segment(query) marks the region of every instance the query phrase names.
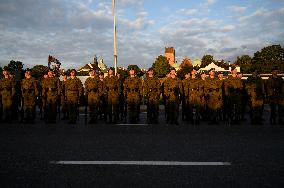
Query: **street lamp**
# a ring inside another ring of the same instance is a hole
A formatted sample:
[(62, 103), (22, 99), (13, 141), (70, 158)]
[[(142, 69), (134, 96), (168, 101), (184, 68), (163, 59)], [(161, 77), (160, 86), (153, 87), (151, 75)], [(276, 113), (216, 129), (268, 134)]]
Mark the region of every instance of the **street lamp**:
[(112, 6), (113, 10), (114, 28), (114, 44), (113, 42), (114, 46), (114, 61), (115, 75), (117, 74), (117, 55), (116, 40), (116, 21), (115, 6), (115, 0), (113, 0), (113, 8)]

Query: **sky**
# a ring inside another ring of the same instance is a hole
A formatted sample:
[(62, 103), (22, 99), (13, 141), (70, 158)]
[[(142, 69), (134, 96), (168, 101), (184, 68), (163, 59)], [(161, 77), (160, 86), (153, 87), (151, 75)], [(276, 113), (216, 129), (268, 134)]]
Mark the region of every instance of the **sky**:
[[(176, 51), (176, 60), (180, 63), (183, 58), (187, 57), (193, 60), (207, 54), (213, 55), (216, 60), (224, 60), (233, 62), (237, 57), (246, 54), (252, 56), (257, 51), (268, 45), (277, 44), (284, 46), (284, 0), (173, 0), (116, 0), (118, 66), (126, 67), (130, 64), (135, 64), (142, 68), (150, 68), (158, 55), (164, 55), (164, 47), (174, 47)], [(18, 60), (23, 62), (27, 68), (38, 64), (47, 65), (47, 58), (49, 54), (61, 61), (63, 68), (79, 68), (86, 64), (91, 63), (95, 54), (99, 59), (103, 58), (107, 66), (113, 66), (113, 29), (112, 0), (0, 0), (0, 66), (7, 65), (10, 60)]]

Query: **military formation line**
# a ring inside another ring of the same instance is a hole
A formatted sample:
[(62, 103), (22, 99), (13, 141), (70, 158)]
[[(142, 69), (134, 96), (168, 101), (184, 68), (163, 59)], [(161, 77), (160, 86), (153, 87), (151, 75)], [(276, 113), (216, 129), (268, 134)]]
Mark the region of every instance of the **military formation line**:
[(84, 106), (85, 112), (85, 122), (91, 124), (97, 124), (99, 120), (103, 120), (107, 123), (127, 123), (135, 124), (139, 122), (140, 106), (142, 100), (147, 104), (147, 124), (159, 124), (159, 105), (163, 104), (165, 107), (165, 119), (167, 124), (179, 124), (179, 116), (182, 115), (181, 119), (189, 124), (200, 124), (201, 121), (208, 121), (209, 124), (217, 124), (222, 121), (228, 124), (238, 124), (245, 119), (246, 110), (249, 106), (250, 122), (257, 125), (262, 125), (264, 104), (265, 99), (270, 105), (270, 123), (273, 125), (279, 124), (283, 125), (284, 107), (284, 83), (282, 77), (278, 76), (278, 70), (276, 67), (271, 71), (272, 75), (265, 84), (259, 75), (257, 70), (252, 70), (252, 75), (246, 80), (241, 80), (242, 74), (238, 73), (236, 69), (232, 68), (231, 75), (224, 79), (222, 72), (217, 74), (213, 68), (208, 73), (202, 72), (198, 74), (197, 70), (193, 69), (185, 75), (185, 79), (181, 80), (177, 78), (177, 74), (175, 68), (171, 69), (167, 76), (162, 79), (157, 78), (153, 69), (151, 68), (147, 71), (147, 75), (145, 79), (138, 78), (134, 69), (129, 70), (129, 76), (125, 79), (119, 75), (114, 75), (114, 69), (110, 68), (105, 78), (103, 73), (97, 75), (96, 70), (90, 70), (89, 75), (84, 84), (76, 76), (76, 70), (73, 69), (69, 75), (63, 75), (63, 81), (59, 80), (51, 69), (39, 81), (32, 77), (31, 70), (25, 70), (24, 80), (16, 82), (7, 67), (3, 71), (3, 77), (0, 82), (0, 112), (1, 122), (11, 123), (17, 119), (23, 123), (34, 123), (39, 108), (39, 117), (46, 123), (55, 123), (61, 120), (67, 120), (71, 124), (75, 124), (78, 119), (80, 106)]

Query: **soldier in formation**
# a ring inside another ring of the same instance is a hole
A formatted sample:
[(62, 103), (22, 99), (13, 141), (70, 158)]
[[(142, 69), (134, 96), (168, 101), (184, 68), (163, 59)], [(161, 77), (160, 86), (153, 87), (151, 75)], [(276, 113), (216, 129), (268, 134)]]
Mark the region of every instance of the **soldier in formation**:
[(246, 89), (249, 97), (250, 115), (251, 119), (251, 123), (255, 125), (261, 125), (262, 123), (262, 114), (264, 102), (264, 94), (265, 96), (264, 84), (262, 78), (260, 77), (257, 69), (253, 69), (252, 72), (252, 76), (250, 76), (247, 80)]
[(63, 115), (62, 120), (67, 120), (68, 118), (68, 109), (65, 90), (65, 87), (67, 79), (67, 76), (64, 72), (62, 75), (62, 81), (60, 83), (60, 95), (61, 99), (60, 101), (61, 107), (62, 117)]
[(147, 109), (147, 123), (150, 124), (157, 124), (159, 123), (158, 119), (159, 115), (159, 105), (161, 90), (161, 86), (160, 82), (157, 77), (155, 77), (154, 71), (151, 67), (147, 72), (147, 76), (145, 81), (144, 82), (144, 95), (146, 99)]
[(31, 70), (27, 69), (25, 72), (25, 77), (22, 81), (21, 85), (22, 95), (21, 109), (22, 113), (22, 118), (23, 122), (28, 123), (34, 123), (35, 117), (36, 103), (36, 99), (38, 96), (38, 91), (37, 84), (36, 80), (32, 77), (31, 72)]
[(170, 124), (179, 125), (178, 119), (179, 115), (179, 108), (180, 100), (180, 96), (182, 93), (182, 85), (181, 81), (177, 78), (177, 74), (175, 69), (173, 68), (171, 68), (169, 75), (169, 76), (164, 82), (164, 91), (165, 101), (167, 109), (166, 114), (167, 112), (166, 121), (166, 122)]
[(223, 103), (222, 96), (222, 87), (223, 81), (216, 78), (215, 75), (215, 69), (211, 69), (209, 72), (209, 77), (206, 79), (204, 89), (205, 95), (207, 102), (207, 112), (211, 114), (210, 119), (210, 124), (218, 124), (219, 120), (218, 119), (219, 114), (218, 114), (222, 108)]
[(284, 107), (284, 82), (282, 77), (278, 76), (278, 68), (276, 67), (274, 68), (273, 68), (271, 72), (272, 76), (267, 80), (267, 95), (271, 110), (270, 122), (272, 125), (276, 125), (277, 123), (277, 117), (278, 119), (278, 124), (283, 125)]
[(238, 77), (236, 68), (232, 68), (231, 71), (231, 76), (228, 77), (225, 82), (224, 86), (225, 86), (226, 108), (225, 107), (226, 111), (227, 118), (226, 120), (230, 121), (230, 123), (238, 124), (241, 118), (241, 105), (242, 105), (241, 101), (242, 97), (242, 93), (243, 85), (241, 79)]
[(89, 72), (90, 77), (87, 78), (84, 85), (85, 85), (85, 94), (87, 98), (87, 104), (89, 109), (89, 113), (90, 119), (89, 124), (97, 123), (98, 113), (99, 106), (100, 102), (100, 96), (101, 98), (103, 88), (102, 83), (99, 79), (96, 74), (96, 71), (93, 69), (92, 68)]
[[(3, 74), (4, 77), (0, 80), (0, 96), (3, 112), (3, 118), (4, 122), (8, 122), (8, 123), (12, 122), (12, 101), (13, 97), (15, 94), (15, 83), (13, 79), (13, 78), (10, 77), (10, 70), (7, 68), (9, 67), (4, 67)], [(0, 119), (2, 118), (1, 116)]]
[[(124, 90), (124, 96), (126, 100), (127, 104), (128, 112), (129, 122), (134, 124), (138, 122), (139, 121), (140, 103), (142, 95), (142, 80), (136, 76), (136, 74), (135, 69), (131, 68), (129, 71), (129, 75), (124, 82), (123, 86)], [(138, 110), (139, 108), (139, 112)]]
[(59, 79), (54, 76), (54, 73), (52, 69), (51, 68), (48, 72), (48, 76), (43, 83), (42, 88), (42, 97), (46, 100), (45, 103), (45, 122), (48, 123), (56, 123), (57, 111), (59, 103), (60, 91), (60, 83)]
[(120, 84), (118, 79), (114, 74), (114, 68), (110, 68), (108, 71), (108, 76), (104, 79), (103, 86), (103, 91), (107, 107), (106, 111), (106, 115), (105, 120), (106, 118), (107, 123), (115, 123), (118, 121), (119, 117), (118, 107), (119, 103), (119, 95), (121, 91), (120, 90)]
[(69, 124), (75, 124), (77, 120), (77, 118), (79, 111), (79, 99), (80, 99), (82, 94), (83, 88), (82, 82), (76, 76), (76, 70), (74, 69), (72, 69), (70, 73), (70, 78), (68, 78), (65, 84), (65, 91), (67, 104), (68, 108), (68, 112)]

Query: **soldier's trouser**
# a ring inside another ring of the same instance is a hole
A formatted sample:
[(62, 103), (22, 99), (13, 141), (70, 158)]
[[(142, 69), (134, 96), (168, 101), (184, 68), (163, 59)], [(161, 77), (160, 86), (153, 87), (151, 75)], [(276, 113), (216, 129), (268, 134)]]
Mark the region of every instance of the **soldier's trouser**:
[(46, 103), (46, 109), (45, 113), (46, 113), (45, 117), (47, 118), (46, 121), (51, 122), (52, 122), (56, 121), (57, 111), (57, 101), (56, 97), (49, 97), (48, 95)]
[(5, 94), (7, 95), (2, 95), (2, 99), (3, 113), (3, 118), (6, 120), (11, 120), (12, 118), (12, 99), (11, 95)]
[(174, 124), (178, 122), (178, 116), (179, 106), (178, 101), (169, 101), (167, 104), (168, 111), (167, 118), (167, 122), (171, 124)]
[(100, 97), (96, 94), (89, 94), (88, 97), (89, 114), (89, 115), (92, 121), (96, 121), (97, 119), (98, 113), (99, 101), (100, 103), (99, 98)]
[(78, 96), (71, 96), (67, 97), (67, 99), (68, 113), (70, 122), (76, 122), (77, 118), (78, 108)]
[[(136, 94), (129, 94), (127, 99), (128, 109), (128, 114), (130, 123), (135, 123), (137, 122), (139, 117), (138, 118), (140, 111), (140, 103), (138, 94), (134, 93)], [(139, 108), (139, 112), (138, 110)]]
[[(278, 113), (278, 117), (279, 121), (282, 121), (283, 119), (284, 114), (283, 109), (284, 111), (284, 105), (281, 104), (274, 101), (270, 103), (271, 113), (271, 117), (270, 115), (271, 120), (276, 121), (277, 115), (277, 111)], [(278, 110), (277, 108), (278, 106)]]
[(233, 95), (235, 96), (230, 96), (228, 100), (228, 106), (226, 110), (227, 110), (227, 113), (230, 119), (231, 120), (238, 121), (240, 120), (242, 108), (241, 107), (241, 96)]
[(152, 101), (148, 101), (147, 108), (147, 117), (148, 123), (156, 123), (158, 122), (159, 106), (158, 102)]
[(210, 94), (209, 99), (207, 103), (208, 108), (208, 112), (210, 115), (209, 117), (211, 121), (217, 121), (218, 113), (218, 111), (219, 113), (222, 107), (222, 103), (221, 99), (222, 100), (220, 96), (218, 95), (211, 95)]
[(64, 95), (62, 95), (61, 98), (61, 111), (63, 115), (63, 118), (66, 118), (67, 116), (67, 111), (68, 113), (67, 107), (67, 103), (66, 99)]
[(29, 96), (24, 96), (24, 119), (29, 122), (30, 121), (34, 121), (35, 117), (35, 96), (31, 95), (27, 95)]

